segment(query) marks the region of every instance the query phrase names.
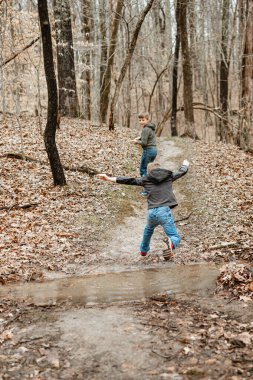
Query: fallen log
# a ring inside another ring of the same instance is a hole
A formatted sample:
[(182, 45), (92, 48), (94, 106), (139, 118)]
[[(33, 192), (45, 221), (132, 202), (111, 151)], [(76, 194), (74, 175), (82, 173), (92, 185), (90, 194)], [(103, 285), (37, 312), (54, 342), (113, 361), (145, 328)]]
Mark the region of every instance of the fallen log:
[(5, 210), (18, 209), (22, 208), (20, 209), (27, 209), (32, 207), (36, 207), (39, 203), (33, 203), (29, 204), (22, 204), (24, 205), (15, 204), (8, 206), (4, 206), (0, 207), (0, 210)]
[(237, 241), (233, 242), (222, 242), (220, 243), (209, 247), (210, 250), (219, 249), (225, 248), (238, 246), (239, 244), (239, 242), (235, 242)]
[(74, 167), (64, 166), (63, 164), (63, 168), (68, 171), (75, 171), (85, 173), (91, 176), (93, 176), (99, 174), (99, 173), (96, 169), (90, 168), (86, 166)]
[[(24, 160), (26, 161), (39, 163), (43, 165), (49, 165), (49, 163), (45, 161), (40, 160), (32, 157), (21, 154), (20, 153), (10, 152), (11, 153), (7, 153), (0, 156), (0, 158), (11, 158)], [(76, 167), (71, 167), (63, 165), (63, 168), (68, 171), (80, 172), (85, 173), (91, 176), (93, 176), (99, 173), (97, 170), (83, 165), (84, 166)]]
[(23, 154), (12, 152), (8, 153), (7, 153), (0, 156), (2, 158), (11, 158), (24, 160), (33, 162), (37, 162), (42, 164), (46, 164), (47, 165), (48, 163), (44, 161), (39, 160), (28, 156), (23, 155)]

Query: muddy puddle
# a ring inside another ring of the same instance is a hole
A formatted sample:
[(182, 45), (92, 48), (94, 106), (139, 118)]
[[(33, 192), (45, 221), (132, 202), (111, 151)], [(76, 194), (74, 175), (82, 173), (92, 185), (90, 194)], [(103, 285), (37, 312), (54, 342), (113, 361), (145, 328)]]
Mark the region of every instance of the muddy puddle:
[(82, 277), (73, 277), (48, 281), (43, 283), (29, 283), (5, 286), (0, 289), (0, 298), (6, 297), (18, 300), (24, 300), (39, 305), (55, 304), (60, 301), (68, 301), (74, 304), (89, 305), (93, 304), (143, 300), (159, 293), (178, 294), (183, 293), (188, 294), (192, 294), (196, 292), (206, 292), (214, 289), (216, 280), (218, 273), (218, 268), (213, 264), (206, 264), (178, 265), (168, 264), (167, 268), (149, 269), (117, 273), (110, 273), (94, 275), (90, 275)]

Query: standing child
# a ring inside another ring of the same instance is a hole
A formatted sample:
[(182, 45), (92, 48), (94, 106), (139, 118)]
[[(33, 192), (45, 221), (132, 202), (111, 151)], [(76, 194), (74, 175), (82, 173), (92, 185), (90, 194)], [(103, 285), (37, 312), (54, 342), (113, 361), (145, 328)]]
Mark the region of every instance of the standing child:
[(130, 185), (143, 186), (148, 195), (147, 198), (148, 208), (147, 223), (144, 230), (142, 242), (140, 246), (140, 255), (145, 257), (150, 249), (150, 243), (154, 230), (158, 225), (162, 226), (167, 236), (166, 240), (167, 248), (168, 248), (164, 253), (164, 259), (169, 260), (172, 255), (172, 251), (179, 245), (181, 238), (177, 231), (171, 212), (171, 209), (178, 205), (172, 189), (172, 184), (173, 182), (187, 173), (189, 165), (188, 161), (184, 160), (182, 165), (176, 173), (169, 170), (161, 168), (158, 162), (149, 163), (147, 168), (148, 174), (140, 178), (124, 177), (110, 177), (105, 174), (99, 174), (98, 176), (100, 179), (121, 184)]
[(143, 149), (140, 164), (140, 176), (147, 176), (147, 166), (149, 163), (154, 161), (157, 155), (156, 138), (155, 131), (156, 125), (150, 121), (150, 116), (148, 112), (143, 112), (138, 115), (139, 124), (142, 129), (141, 132), (141, 136), (132, 140), (133, 143), (141, 145), (142, 149)]

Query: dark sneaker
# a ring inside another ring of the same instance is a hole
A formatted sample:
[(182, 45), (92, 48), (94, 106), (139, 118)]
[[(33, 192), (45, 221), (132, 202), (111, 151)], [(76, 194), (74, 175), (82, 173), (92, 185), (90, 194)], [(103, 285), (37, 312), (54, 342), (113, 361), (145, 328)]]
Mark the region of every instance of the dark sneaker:
[(141, 193), (140, 191), (140, 195), (144, 197), (148, 196), (148, 192), (144, 191), (142, 191)]
[(141, 257), (142, 256), (146, 256), (147, 254), (147, 252), (140, 252)]
[(167, 247), (167, 249), (163, 250), (163, 257), (165, 261), (170, 261), (173, 256), (173, 252), (174, 246), (170, 238), (166, 237), (164, 240), (165, 243)]

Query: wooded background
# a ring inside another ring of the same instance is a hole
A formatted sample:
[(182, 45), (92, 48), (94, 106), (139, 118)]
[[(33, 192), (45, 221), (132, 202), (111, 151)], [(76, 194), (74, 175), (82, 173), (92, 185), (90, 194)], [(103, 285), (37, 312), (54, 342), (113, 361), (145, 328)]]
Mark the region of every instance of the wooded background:
[[(158, 126), (157, 133), (161, 134), (162, 130), (173, 135), (186, 135), (194, 138), (213, 139), (235, 144), (248, 151), (253, 151), (253, 85), (253, 0), (94, 0), (37, 0), (0, 0), (0, 105), (1, 119), (10, 114), (18, 120), (24, 115), (34, 115), (40, 118), (48, 112), (48, 105), (57, 106), (57, 122), (60, 116), (79, 117), (97, 124), (106, 123), (112, 131), (118, 125), (128, 128), (136, 125), (138, 112), (148, 109)], [(48, 95), (45, 73), (48, 64), (47, 85), (51, 84), (54, 71), (57, 81), (56, 104), (52, 105), (52, 96)], [(51, 32), (46, 40), (41, 26), (48, 26)], [(47, 61), (51, 41), (54, 64)], [(43, 18), (48, 10), (49, 24)], [(41, 124), (41, 133), (44, 128)]]

